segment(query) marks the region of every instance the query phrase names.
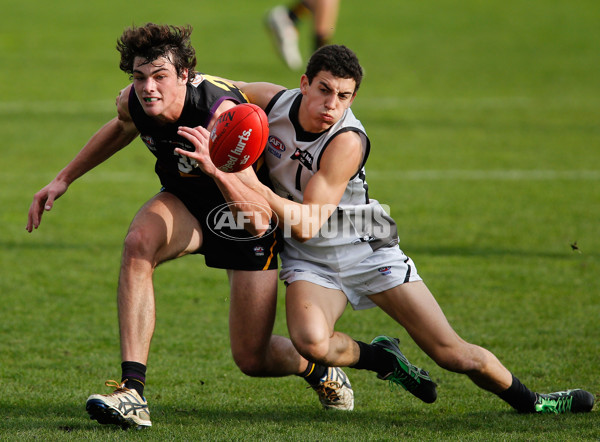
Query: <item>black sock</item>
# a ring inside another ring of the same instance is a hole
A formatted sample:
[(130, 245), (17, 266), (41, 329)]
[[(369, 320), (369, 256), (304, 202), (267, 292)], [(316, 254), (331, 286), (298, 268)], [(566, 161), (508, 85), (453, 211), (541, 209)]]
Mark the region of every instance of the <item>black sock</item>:
[(360, 350), (359, 361), (350, 368), (363, 369), (374, 371), (383, 376), (387, 375), (394, 370), (395, 356), (381, 347), (369, 344), (359, 341), (355, 341), (358, 345)]
[(329, 43), (329, 39), (324, 37), (323, 35), (315, 34), (314, 39), (314, 49), (316, 50), (323, 46), (327, 45)]
[(133, 389), (137, 391), (142, 398), (145, 385), (146, 366), (140, 363), (131, 361), (125, 361), (121, 363), (122, 373), (121, 382), (125, 382), (125, 388)]
[(293, 23), (297, 25), (300, 20), (309, 13), (311, 12), (307, 5), (304, 4), (304, 2), (298, 2), (292, 6), (288, 7), (288, 14)]
[(537, 398), (536, 394), (530, 390), (513, 375), (512, 376), (512, 384), (506, 391), (497, 394), (499, 397), (521, 413), (530, 413), (535, 411), (535, 402)]
[(319, 383), (321, 379), (327, 372), (327, 367), (314, 363), (309, 361), (307, 368), (304, 372), (298, 375), (302, 377), (311, 385), (315, 385)]

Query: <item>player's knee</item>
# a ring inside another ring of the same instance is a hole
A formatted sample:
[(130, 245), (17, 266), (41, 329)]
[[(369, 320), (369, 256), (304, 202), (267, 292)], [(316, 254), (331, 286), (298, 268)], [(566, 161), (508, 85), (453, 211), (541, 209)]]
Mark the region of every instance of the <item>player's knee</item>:
[(265, 358), (258, 354), (247, 352), (239, 352), (233, 351), (232, 354), (235, 363), (242, 373), (248, 376), (255, 377), (260, 377), (265, 376), (266, 370)]
[(309, 360), (323, 364), (327, 364), (327, 360), (329, 352), (329, 339), (316, 339), (314, 338), (310, 339), (306, 338), (292, 338), (292, 342), (300, 355)]
[(152, 238), (142, 229), (134, 229), (129, 231), (124, 241), (123, 254), (123, 261), (125, 262), (129, 260), (143, 258), (149, 258), (154, 252), (152, 244), (153, 244)]

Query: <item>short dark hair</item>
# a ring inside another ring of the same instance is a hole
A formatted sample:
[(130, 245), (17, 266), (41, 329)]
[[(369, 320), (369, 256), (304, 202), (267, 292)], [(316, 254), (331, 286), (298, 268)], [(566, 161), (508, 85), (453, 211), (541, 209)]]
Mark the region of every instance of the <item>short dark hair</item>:
[(164, 56), (170, 58), (176, 70), (178, 77), (182, 76), (184, 70), (188, 69), (188, 82), (194, 78), (196, 62), (195, 50), (191, 44), (190, 38), (192, 31), (192, 26), (159, 25), (152, 23), (139, 27), (133, 26), (124, 30), (123, 34), (117, 41), (117, 50), (121, 53), (120, 69), (130, 75), (133, 74), (134, 59), (139, 56), (150, 62)]
[(355, 92), (359, 89), (363, 76), (363, 70), (355, 53), (344, 45), (326, 45), (316, 50), (311, 57), (306, 68), (305, 74), (308, 78), (310, 84), (317, 74), (322, 71), (327, 71), (339, 78), (351, 78), (355, 80)]

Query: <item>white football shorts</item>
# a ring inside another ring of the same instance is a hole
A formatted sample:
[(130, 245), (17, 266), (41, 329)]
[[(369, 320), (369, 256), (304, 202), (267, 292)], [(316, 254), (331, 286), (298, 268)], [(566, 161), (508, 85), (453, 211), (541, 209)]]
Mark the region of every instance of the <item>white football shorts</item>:
[(405, 283), (422, 280), (412, 260), (403, 253), (399, 246), (376, 249), (374, 253), (354, 266), (339, 272), (335, 271), (328, 267), (303, 260), (287, 259), (282, 262), (282, 268), (279, 278), (289, 284), (300, 280), (310, 282), (326, 288), (341, 290), (345, 294), (353, 309), (357, 310), (371, 308), (376, 306), (367, 296), (379, 293)]

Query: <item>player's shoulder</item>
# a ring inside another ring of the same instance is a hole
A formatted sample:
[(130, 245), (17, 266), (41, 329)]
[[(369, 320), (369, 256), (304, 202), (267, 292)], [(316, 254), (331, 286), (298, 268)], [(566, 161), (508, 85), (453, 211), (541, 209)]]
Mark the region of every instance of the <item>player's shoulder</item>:
[(129, 109), (129, 100), (131, 92), (133, 85), (131, 84), (124, 88), (119, 91), (116, 101), (117, 113), (119, 119), (123, 121), (130, 121), (131, 117)]
[(341, 154), (343, 153), (348, 154), (351, 152), (362, 153), (363, 149), (363, 144), (359, 133), (355, 130), (342, 130), (335, 134), (328, 142), (326, 152), (330, 154), (332, 153)]
[(231, 81), (221, 77), (212, 75), (205, 73), (195, 73), (194, 78), (190, 81), (190, 85), (195, 88), (216, 89), (222, 92), (239, 92), (238, 87), (234, 85)]
[(227, 99), (232, 101), (236, 104), (247, 102), (247, 98), (239, 88), (230, 81), (224, 78), (204, 73), (196, 73), (194, 77), (188, 85), (193, 90), (192, 95), (195, 100), (204, 101), (211, 103), (217, 100)]

